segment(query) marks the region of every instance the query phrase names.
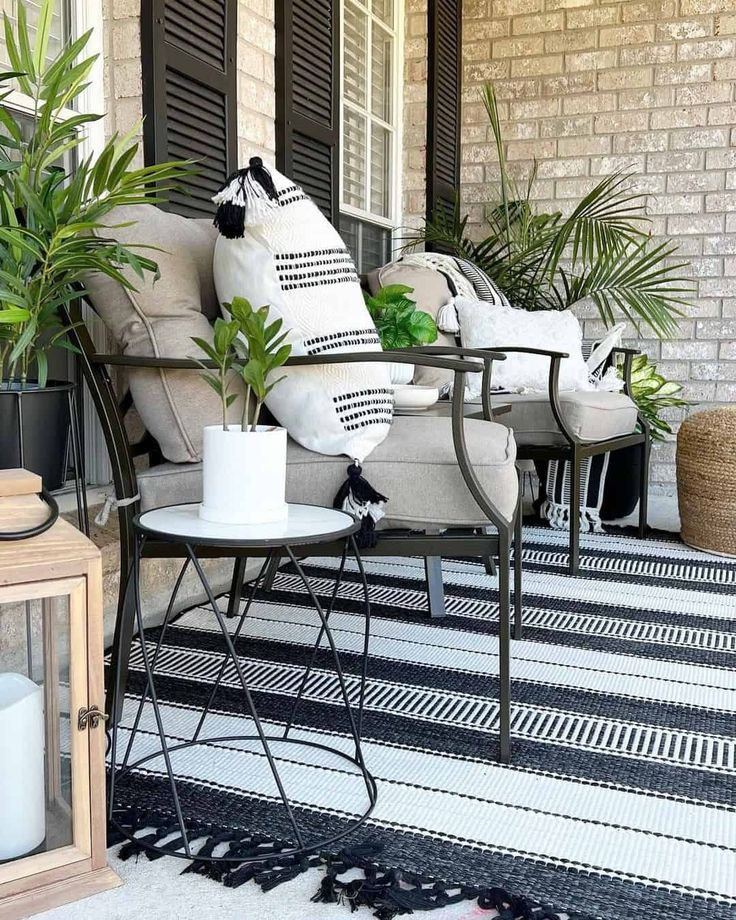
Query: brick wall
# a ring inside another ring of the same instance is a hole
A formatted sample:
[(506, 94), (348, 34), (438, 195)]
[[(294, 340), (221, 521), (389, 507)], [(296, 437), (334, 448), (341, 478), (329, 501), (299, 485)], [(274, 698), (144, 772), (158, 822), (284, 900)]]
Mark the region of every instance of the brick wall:
[[(105, 106), (106, 116), (104, 122), (106, 139), (116, 132), (121, 135), (125, 134), (141, 121), (142, 115), (140, 43), (140, 0), (103, 0), (103, 39)], [(138, 136), (141, 143), (135, 165), (143, 165), (142, 131), (138, 130)]]
[(427, 24), (427, 0), (405, 0), (404, 87), (403, 173), (402, 177), (403, 207), (402, 224), (407, 228), (422, 227), (426, 210), (426, 171), (428, 55)]
[[(685, 396), (699, 402), (736, 400), (736, 152), (736, 0), (464, 0), (463, 200), (477, 226), (482, 217), (482, 204), (493, 193), (494, 155), (478, 90), (484, 81), (493, 80), (501, 106), (509, 160), (522, 176), (535, 156), (539, 162), (539, 205), (563, 208), (586, 192), (599, 177), (623, 166), (635, 170), (638, 188), (649, 193), (654, 232), (678, 241), (681, 254), (690, 260), (698, 291), (676, 341), (647, 340), (642, 343), (668, 376), (685, 384)], [(652, 473), (653, 489), (671, 492), (674, 480), (674, 443), (656, 448)], [(594, 312), (583, 310), (587, 335), (601, 329)]]
[(239, 0), (238, 11), (238, 82), (237, 93), (239, 150), (241, 163), (245, 164), (249, 156), (260, 155), (267, 162), (273, 162), (275, 153), (275, 45), (274, 0)]

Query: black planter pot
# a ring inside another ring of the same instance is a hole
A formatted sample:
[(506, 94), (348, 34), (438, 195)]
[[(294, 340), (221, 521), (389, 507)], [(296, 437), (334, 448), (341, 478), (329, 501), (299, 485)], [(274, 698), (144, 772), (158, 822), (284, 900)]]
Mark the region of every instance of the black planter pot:
[(67, 382), (49, 381), (46, 387), (41, 388), (30, 382), (22, 391), (18, 385), (2, 381), (0, 385), (0, 469), (22, 467), (41, 475), (45, 489), (49, 491), (60, 488), (66, 480), (68, 448), (70, 433), (70, 404), (75, 385)]
[(643, 457), (643, 445), (637, 444), (611, 452), (601, 508), (601, 519), (605, 521), (617, 520), (634, 512), (639, 500), (639, 488)]

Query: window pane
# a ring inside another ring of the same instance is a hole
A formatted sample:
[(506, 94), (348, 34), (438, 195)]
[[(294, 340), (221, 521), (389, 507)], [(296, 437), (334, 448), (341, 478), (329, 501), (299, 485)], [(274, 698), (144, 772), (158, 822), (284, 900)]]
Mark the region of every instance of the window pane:
[(372, 10), (373, 14), (381, 19), (385, 23), (391, 27), (393, 27), (394, 8), (393, 0), (373, 0), (372, 5)]
[(391, 140), (389, 131), (373, 123), (372, 129), (371, 146), (371, 196), (370, 209), (371, 213), (388, 218), (390, 211), (389, 195), (390, 181), (390, 158)]
[(372, 98), (371, 105), (373, 114), (385, 121), (390, 122), (392, 118), (391, 96), (392, 88), (392, 39), (382, 28), (376, 25), (373, 29), (372, 42), (372, 59), (371, 88)]
[(389, 230), (342, 213), (340, 219), (340, 233), (352, 255), (359, 273), (366, 273), (382, 266), (389, 262), (391, 258), (391, 234)]
[(367, 135), (365, 118), (347, 107), (344, 111), (343, 128), (343, 202), (352, 207), (363, 209), (367, 209), (366, 191), (367, 151)]
[(363, 107), (367, 107), (365, 79), (366, 75), (367, 47), (367, 31), (368, 17), (356, 7), (346, 1), (344, 11), (344, 97)]
[[(64, 12), (65, 5), (64, 0), (56, 0), (48, 44), (46, 60), (50, 61), (59, 53), (62, 43), (66, 36), (66, 26)], [(26, 0), (26, 9), (32, 48), (35, 37), (35, 30), (38, 20), (40, 5), (39, 0)], [(0, 0), (0, 12), (7, 14), (14, 24), (17, 22), (17, 16), (18, 0)], [(4, 30), (0, 27), (0, 65), (8, 68), (9, 62), (4, 37)]]

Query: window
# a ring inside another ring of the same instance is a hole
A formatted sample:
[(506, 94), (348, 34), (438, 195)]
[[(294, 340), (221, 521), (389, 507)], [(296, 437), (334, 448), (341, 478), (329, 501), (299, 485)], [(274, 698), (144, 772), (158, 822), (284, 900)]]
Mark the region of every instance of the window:
[[(71, 32), (69, 2), (65, 0), (56, 0), (55, 9), (50, 31), (46, 60), (50, 62), (59, 52), (63, 43), (69, 39)], [(4, 19), (2, 14), (6, 14), (14, 25), (17, 20), (18, 0), (0, 0), (0, 20)], [(40, 4), (31, 0), (26, 0), (25, 6), (32, 37), (35, 35), (35, 28), (38, 18)], [(30, 110), (31, 101), (18, 92), (5, 103), (21, 111)], [(10, 68), (4, 34), (4, 29), (0, 26), (0, 68), (6, 71)]]
[(399, 221), (400, 140), (399, 45), (400, 0), (343, 0), (342, 17), (341, 145), (340, 230), (353, 253), (360, 271), (367, 271), (389, 260), (392, 247), (392, 230)]

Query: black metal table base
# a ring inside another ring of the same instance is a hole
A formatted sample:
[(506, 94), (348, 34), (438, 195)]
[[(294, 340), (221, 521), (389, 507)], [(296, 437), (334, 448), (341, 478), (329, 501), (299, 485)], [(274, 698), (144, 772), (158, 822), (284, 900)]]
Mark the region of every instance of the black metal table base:
[[(362, 720), (365, 696), (370, 628), (370, 605), (367, 580), (358, 549), (352, 535), (345, 540), (343, 553), (328, 606), (324, 608), (294, 552), (289, 546), (274, 547), (265, 558), (258, 576), (252, 584), (237, 626), (232, 636), (196, 554), (196, 546), (184, 543), (187, 555), (175, 584), (156, 645), (152, 656), (145, 641), (140, 592), (140, 558), (146, 535), (138, 532), (127, 590), (133, 591), (146, 686), (139, 702), (121, 765), (117, 768), (119, 727), (116, 721), (112, 728), (108, 818), (111, 824), (123, 836), (147, 850), (191, 860), (242, 864), (271, 858), (272, 854), (259, 854), (244, 858), (240, 856), (200, 856), (192, 847), (192, 825), (187, 826), (171, 755), (200, 745), (256, 741), (267, 760), (277, 796), (284, 809), (292, 837), (291, 846), (278, 851), (279, 858), (297, 857), (325, 849), (360, 827), (373, 811), (377, 800), (377, 787), (364, 762), (361, 745)], [(235, 647), (274, 556), (286, 554), (305, 588), (320, 619), (319, 635), (309, 655), (283, 734), (267, 734), (259, 717), (244, 670)], [(224, 640), (224, 656), (207, 701), (190, 740), (172, 745), (167, 740), (161, 706), (156, 688), (155, 671), (167, 631), (173, 618), (177, 597), (186, 572), (190, 566), (196, 571)], [(365, 808), (349, 820), (339, 834), (314, 839), (300, 826), (283, 782), (272, 747), (280, 745), (294, 745), (322, 751), (355, 769), (354, 777), (363, 781), (367, 799)], [(325, 637), (334, 663), (334, 667), (354, 746), (354, 755), (320, 743), (292, 737), (291, 733), (319, 650)], [(117, 819), (115, 793), (122, 780), (137, 770), (162, 757), (171, 795), (175, 830), (155, 842), (143, 840)], [(360, 574), (365, 600), (365, 629), (361, 667), (357, 720), (354, 716), (347, 684), (329, 622), (344, 574), (348, 552), (354, 556)], [(252, 720), (256, 734), (203, 737), (203, 728), (214, 704), (228, 664), (232, 664), (244, 695), (244, 715)], [(161, 749), (131, 762), (131, 756), (146, 703), (151, 705)], [(167, 838), (176, 835), (177, 848), (167, 847)], [(115, 696), (119, 699), (120, 687), (115, 687)]]

